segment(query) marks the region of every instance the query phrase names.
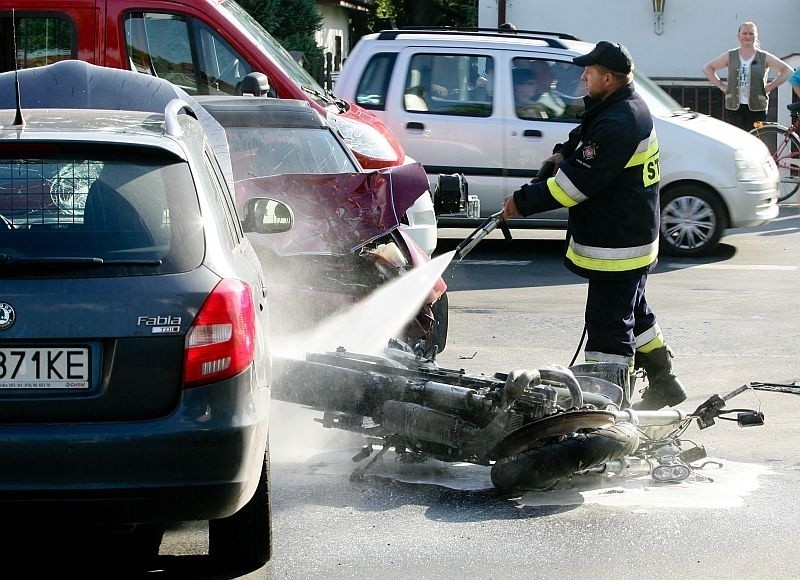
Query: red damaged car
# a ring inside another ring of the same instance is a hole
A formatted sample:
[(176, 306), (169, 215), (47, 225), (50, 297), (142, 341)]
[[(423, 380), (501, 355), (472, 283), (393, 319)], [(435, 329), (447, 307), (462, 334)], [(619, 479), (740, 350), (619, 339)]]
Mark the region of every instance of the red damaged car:
[[(304, 330), (370, 294), (378, 286), (431, 259), (400, 226), (407, 209), (430, 187), (415, 164), (370, 171), (364, 171), (339, 135), (306, 102), (258, 97), (196, 97), (197, 101), (224, 127), (230, 149), (233, 179), (240, 211), (251, 198), (268, 197), (282, 201), (291, 208), (293, 225), (289, 232), (251, 237), (270, 281), (272, 327), (280, 334)], [(446, 285), (440, 277), (418, 313), (398, 338), (428, 356), (442, 351), (446, 344), (448, 317)]]

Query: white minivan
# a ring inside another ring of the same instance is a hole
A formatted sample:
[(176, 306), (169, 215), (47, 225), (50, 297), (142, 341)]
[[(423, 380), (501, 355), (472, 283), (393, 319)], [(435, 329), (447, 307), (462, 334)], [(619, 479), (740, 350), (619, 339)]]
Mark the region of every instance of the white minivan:
[[(563, 34), (520, 31), (405, 29), (384, 31), (361, 38), (344, 65), (336, 86), (336, 94), (372, 111), (388, 125), (409, 155), (423, 164), (433, 184), (440, 174), (464, 174), (471, 196), (478, 196), (480, 217), (458, 214), (439, 215), (439, 226), (475, 227), (482, 219), (500, 210), (503, 198), (534, 177), (543, 160), (550, 155), (555, 144), (564, 141), (584, 110), (582, 68), (572, 64), (572, 58), (590, 51), (594, 45)], [(760, 225), (778, 216), (778, 171), (766, 148), (756, 137), (719, 120), (683, 108), (640, 71), (635, 71), (634, 85), (652, 110), (660, 146), (662, 223), (661, 230), (661, 253), (688, 256), (710, 253), (728, 228)], [(566, 228), (566, 209), (511, 221), (511, 227)], [(529, 83), (535, 104), (522, 107), (514, 84)]]

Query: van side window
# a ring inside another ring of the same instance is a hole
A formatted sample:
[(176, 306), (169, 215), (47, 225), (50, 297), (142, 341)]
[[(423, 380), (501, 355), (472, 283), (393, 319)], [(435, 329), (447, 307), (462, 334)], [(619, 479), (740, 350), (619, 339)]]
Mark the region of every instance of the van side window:
[(558, 61), (528, 58), (513, 58), (511, 76), (513, 83), (514, 103), (517, 117), (527, 120), (554, 120), (576, 122), (585, 108), (583, 98), (585, 91), (581, 78), (583, 68), (567, 61)]
[(146, 13), (130, 14), (125, 19), (126, 46), (131, 64), (133, 70), (168, 80), (191, 94), (197, 94), (197, 83), (194, 62), (192, 57), (188, 18), (173, 14)]
[(386, 106), (386, 99), (389, 83), (394, 67), (397, 55), (396, 53), (379, 53), (372, 56), (367, 64), (359, 81), (356, 93), (356, 103), (367, 109), (384, 110)]
[(19, 16), (13, 24), (9, 14), (0, 18), (0, 37), (4, 39), (0, 46), (2, 53), (0, 57), (0, 72), (15, 70), (15, 64), (13, 59), (14, 51), (12, 31), (16, 30), (17, 68), (32, 68), (52, 64), (58, 61), (77, 58), (77, 42), (74, 27), (70, 21), (60, 16)]
[(203, 89), (203, 94), (241, 94), (240, 83), (248, 73), (254, 72), (252, 66), (218, 34), (208, 26), (195, 20), (198, 36), (198, 53), (200, 62), (201, 82)]
[(203, 23), (182, 15), (162, 13), (140, 13), (128, 13), (124, 23), (127, 51), (132, 70), (166, 79), (191, 94), (236, 94), (239, 83), (253, 68), (218, 34)]
[(479, 55), (425, 54), (419, 53), (411, 58), (404, 91), (404, 109), (409, 112), (474, 117), (487, 117), (492, 114), (494, 94), (494, 63), (492, 57)]

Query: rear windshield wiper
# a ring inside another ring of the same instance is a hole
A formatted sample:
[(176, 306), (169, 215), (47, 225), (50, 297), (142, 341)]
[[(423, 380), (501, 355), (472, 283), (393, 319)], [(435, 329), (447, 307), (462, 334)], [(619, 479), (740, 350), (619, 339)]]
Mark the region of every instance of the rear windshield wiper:
[(4, 254), (0, 254), (0, 266), (6, 265), (21, 266), (41, 265), (42, 266), (65, 266), (88, 267), (115, 266), (159, 266), (163, 264), (163, 261), (159, 259), (114, 259), (112, 260), (95, 257), (63, 256), (41, 257), (15, 257)]

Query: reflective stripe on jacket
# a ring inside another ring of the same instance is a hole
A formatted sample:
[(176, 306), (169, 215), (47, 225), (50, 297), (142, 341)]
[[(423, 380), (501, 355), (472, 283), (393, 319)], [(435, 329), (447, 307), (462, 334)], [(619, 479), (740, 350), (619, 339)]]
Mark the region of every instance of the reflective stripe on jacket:
[(585, 277), (596, 278), (640, 275), (654, 266), (658, 252), (659, 209), (658, 184), (660, 176), (658, 143), (649, 109), (630, 84), (599, 102), (586, 97), (587, 109), (580, 126), (574, 128), (567, 143), (555, 147), (566, 157), (556, 174), (545, 182), (525, 185), (514, 194), (515, 205), (524, 216), (561, 207), (569, 207), (568, 242), (565, 263), (569, 269)]

